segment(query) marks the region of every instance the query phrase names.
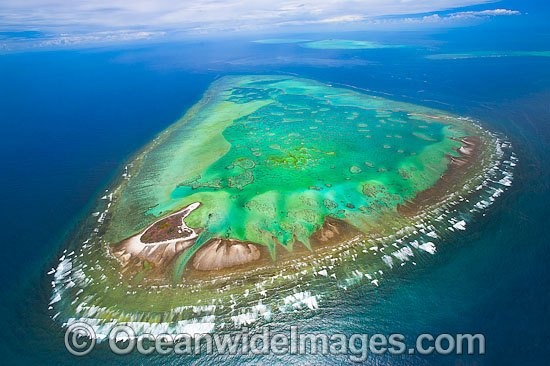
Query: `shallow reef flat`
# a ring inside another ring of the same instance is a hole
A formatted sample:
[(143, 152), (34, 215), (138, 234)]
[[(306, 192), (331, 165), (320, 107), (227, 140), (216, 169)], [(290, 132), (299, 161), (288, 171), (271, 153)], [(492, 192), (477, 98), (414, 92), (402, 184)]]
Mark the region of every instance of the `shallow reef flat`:
[(436, 60), (452, 60), (459, 59), (482, 58), (489, 58), (512, 57), (550, 57), (550, 51), (473, 51), (475, 52), (461, 53), (439, 54), (435, 54), (426, 56), (426, 58)]
[(333, 39), (328, 40), (324, 40), (308, 42), (300, 44), (302, 47), (316, 49), (370, 49), (393, 48), (401, 48), (406, 46), (400, 45), (385, 44), (376, 42), (368, 41), (345, 40)]
[(276, 75), (226, 76), (214, 82), (198, 103), (179, 120), (135, 154), (97, 202), (97, 207), (68, 239), (68, 247), (52, 274), (53, 293), (50, 306), (53, 318), (65, 325), (83, 317), (93, 324), (98, 334), (106, 334), (116, 323), (139, 323), (143, 329), (193, 333), (269, 320), (277, 312), (317, 309), (320, 301), (356, 285), (380, 286), (386, 276), (403, 267), (426, 263), (448, 239), (461, 234), (469, 222), (486, 210), (511, 184), (516, 160), (510, 143), (471, 120), (421, 106), (390, 100), (306, 79)]

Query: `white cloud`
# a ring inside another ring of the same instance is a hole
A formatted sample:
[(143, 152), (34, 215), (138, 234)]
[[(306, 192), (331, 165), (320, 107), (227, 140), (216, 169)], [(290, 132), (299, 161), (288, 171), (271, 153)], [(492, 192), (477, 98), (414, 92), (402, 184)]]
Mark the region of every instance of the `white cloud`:
[(422, 25), (428, 26), (433, 25), (446, 26), (455, 26), (461, 24), (472, 24), (463, 22), (480, 21), (486, 18), (498, 16), (520, 15), (521, 13), (517, 11), (505, 9), (495, 9), (493, 10), (474, 11), (454, 12), (441, 15), (442, 14), (435, 14), (413, 17), (407, 17), (384, 19), (377, 19), (370, 21), (371, 24), (386, 25)]
[(323, 19), (322, 19), (317, 22), (322, 23), (333, 23), (350, 22), (354, 22), (363, 20), (366, 18), (362, 15), (344, 15), (336, 17)]
[(144, 28), (158, 30), (177, 29), (210, 28), (214, 30), (232, 30), (244, 28), (266, 28), (278, 23), (291, 21), (318, 22), (356, 21), (360, 17), (365, 18), (424, 13), (447, 10), (460, 7), (490, 2), (491, 0), (349, 0), (208, 0), (184, 1), (158, 0), (19, 0), (0, 3), (0, 22), (2, 28), (35, 29), (43, 30), (52, 29), (64, 29), (89, 31)]
[(298, 26), (302, 25), (319, 24), (344, 23), (350, 23), (359, 22), (365, 20), (365, 17), (361, 15), (343, 15), (341, 16), (321, 19), (309, 20), (297, 20), (285, 21), (274, 24), (275, 26), (280, 27), (291, 25)]
[(520, 15), (521, 13), (522, 12), (512, 10), (504, 9), (494, 9), (494, 10), (472, 11), (468, 11), (452, 13), (451, 15), (454, 16), (489, 16), (510, 15)]
[(109, 42), (126, 40), (149, 39), (165, 35), (227, 32), (231, 31), (242, 32), (273, 32), (298, 27), (324, 27), (321, 29), (343, 30), (347, 27), (358, 29), (384, 24), (442, 23), (454, 19), (472, 19), (502, 15), (514, 15), (520, 12), (504, 9), (456, 12), (445, 15), (415, 16), (421, 14), (451, 11), (458, 8), (494, 2), (494, 0), (282, 0), (200, 0), (190, 1), (160, 0), (19, 0), (0, 2), (0, 31), (39, 31), (47, 35), (41, 40), (34, 40), (38, 45), (75, 44), (104, 41)]
[(164, 36), (166, 32), (132, 31), (107, 31), (103, 32), (95, 32), (83, 34), (60, 34), (53, 37), (40, 40), (33, 46), (37, 47), (60, 46), (85, 44), (122, 42), (127, 41), (148, 40)]

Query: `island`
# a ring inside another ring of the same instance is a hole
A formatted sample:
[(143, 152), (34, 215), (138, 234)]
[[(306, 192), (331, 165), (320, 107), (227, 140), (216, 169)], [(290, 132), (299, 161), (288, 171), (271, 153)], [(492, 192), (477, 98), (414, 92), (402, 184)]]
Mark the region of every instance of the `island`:
[(97, 334), (106, 334), (115, 324), (132, 322), (147, 330), (203, 332), (230, 325), (238, 327), (260, 319), (267, 322), (276, 311), (316, 310), (319, 301), (366, 282), (374, 289), (383, 282), (386, 274), (428, 261), (447, 240), (458, 235), (511, 185), (515, 157), (508, 141), (471, 120), (442, 111), (363, 93), (356, 89), (285, 75), (241, 75), (218, 78), (184, 117), (157, 136), (133, 156), (98, 199), (92, 213), (86, 217), (68, 239), (67, 247), (53, 273), (51, 307), (52, 317), (65, 325), (83, 318), (93, 323)]

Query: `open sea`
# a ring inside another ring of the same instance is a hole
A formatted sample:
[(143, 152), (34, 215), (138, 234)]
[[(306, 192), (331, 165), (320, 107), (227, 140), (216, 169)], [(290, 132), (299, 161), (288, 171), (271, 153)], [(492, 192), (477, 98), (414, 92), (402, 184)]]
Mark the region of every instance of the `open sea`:
[(432, 107), (480, 120), (489, 129), (507, 134), (519, 159), (511, 188), (476, 222), (469, 223), (468, 229), (429, 260), (421, 263), (413, 270), (398, 272), (374, 292), (357, 288), (343, 292), (337, 302), (324, 303), (309, 314), (270, 324), (273, 329), (284, 329), (297, 324), (302, 332), (326, 331), (347, 333), (403, 333), (411, 343), (419, 333), (484, 333), (486, 340), (486, 355), (471, 356), (369, 356), (366, 365), (514, 365), (547, 364), (550, 354), (550, 235), (550, 57), (505, 57), (432, 60), (424, 57), (430, 54), (481, 51), (548, 51), (550, 34), (533, 30), (528, 36), (512, 31), (477, 28), (436, 33), (363, 33), (325, 36), (303, 35), (305, 39), (339, 38), (399, 43), (411, 47), (390, 49), (344, 50), (305, 49), (298, 44), (259, 44), (247, 39), (132, 45), (121, 47), (20, 53), (0, 55), (0, 111), (1, 141), (0, 217), (2, 258), (0, 265), (0, 358), (5, 365), (114, 364), (158, 364), (162, 363), (208, 365), (221, 361), (228, 365), (251, 364), (335, 365), (352, 363), (347, 356), (330, 357), (321, 355), (255, 356), (115, 356), (102, 344), (81, 360), (65, 351), (62, 330), (48, 311), (52, 277), (47, 275), (64, 248), (63, 239), (90, 209), (90, 205), (131, 154), (184, 114), (216, 78), (229, 74), (271, 73), (297, 75), (325, 82), (346, 84), (366, 89), (375, 95)]

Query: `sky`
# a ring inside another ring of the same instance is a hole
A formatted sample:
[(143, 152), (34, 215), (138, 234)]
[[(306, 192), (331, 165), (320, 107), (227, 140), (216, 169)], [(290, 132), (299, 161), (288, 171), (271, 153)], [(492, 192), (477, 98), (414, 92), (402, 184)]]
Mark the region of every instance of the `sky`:
[(446, 27), (465, 27), (492, 21), (497, 18), (521, 18), (530, 17), (526, 6), (530, 1), (506, 0), (502, 1), (480, 0), (281, 0), (201, 0), (187, 1), (159, 0), (153, 1), (133, 0), (0, 0), (0, 50), (7, 51), (23, 48), (64, 47), (122, 42), (236, 34), (289, 33), (358, 30), (399, 30)]

